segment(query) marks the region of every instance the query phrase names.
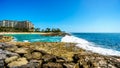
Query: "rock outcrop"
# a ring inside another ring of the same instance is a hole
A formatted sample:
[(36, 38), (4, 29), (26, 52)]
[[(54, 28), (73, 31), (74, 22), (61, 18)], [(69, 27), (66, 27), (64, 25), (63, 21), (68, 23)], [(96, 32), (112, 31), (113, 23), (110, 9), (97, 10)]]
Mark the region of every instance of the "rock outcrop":
[(0, 42), (9, 42), (13, 40), (13, 37), (11, 36), (6, 36), (0, 35)]
[(112, 56), (106, 56), (94, 53), (87, 51), (86, 51), (75, 46), (75, 44), (71, 43), (49, 43), (41, 42), (31, 43), (16, 42), (12, 43), (0, 43), (0, 68), (120, 68), (120, 57)]

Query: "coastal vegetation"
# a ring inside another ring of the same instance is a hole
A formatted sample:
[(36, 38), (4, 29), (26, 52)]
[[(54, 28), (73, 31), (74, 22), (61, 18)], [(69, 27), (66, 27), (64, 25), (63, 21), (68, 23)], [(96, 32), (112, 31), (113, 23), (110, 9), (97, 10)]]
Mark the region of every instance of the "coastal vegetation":
[(29, 29), (25, 28), (20, 28), (8, 27), (0, 27), (0, 32), (29, 32)]
[(45, 29), (35, 28), (35, 32), (62, 32), (61, 29), (57, 28), (47, 28)]
[(0, 27), (0, 32), (63, 32), (58, 28), (48, 28), (44, 29), (36, 28), (29, 28), (31, 29), (27, 28), (21, 28), (9, 27)]

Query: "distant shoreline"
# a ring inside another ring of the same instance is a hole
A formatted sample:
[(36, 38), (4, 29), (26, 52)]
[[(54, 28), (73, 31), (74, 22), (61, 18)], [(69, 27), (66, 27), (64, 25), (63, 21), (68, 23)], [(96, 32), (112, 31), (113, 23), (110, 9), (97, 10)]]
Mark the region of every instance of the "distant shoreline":
[(46, 36), (61, 36), (70, 35), (70, 34), (62, 32), (0, 32), (0, 35), (11, 34), (38, 34)]
[(50, 32), (46, 33), (48, 32), (44, 33), (46, 32), (0, 32), (0, 35), (9, 34), (44, 34), (42, 35), (47, 34), (53, 34)]

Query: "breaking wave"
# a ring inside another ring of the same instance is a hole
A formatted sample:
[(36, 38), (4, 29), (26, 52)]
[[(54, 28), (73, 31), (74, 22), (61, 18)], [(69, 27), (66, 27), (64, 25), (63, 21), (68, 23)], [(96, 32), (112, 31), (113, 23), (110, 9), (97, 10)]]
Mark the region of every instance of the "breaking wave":
[(84, 39), (73, 36), (69, 36), (67, 35), (61, 39), (61, 42), (68, 42), (77, 43), (76, 47), (77, 46), (81, 48), (92, 52), (97, 53), (104, 55), (118, 56), (120, 56), (120, 52), (115, 50), (104, 48), (96, 46), (95, 44)]

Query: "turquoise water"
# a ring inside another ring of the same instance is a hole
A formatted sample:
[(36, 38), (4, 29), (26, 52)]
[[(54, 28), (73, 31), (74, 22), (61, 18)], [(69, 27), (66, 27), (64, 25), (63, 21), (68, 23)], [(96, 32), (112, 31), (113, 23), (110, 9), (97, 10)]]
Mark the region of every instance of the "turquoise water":
[(60, 36), (45, 36), (38, 34), (5, 34), (8, 36), (13, 36), (15, 41), (26, 42), (24, 41), (33, 42), (60, 42), (62, 37)]

